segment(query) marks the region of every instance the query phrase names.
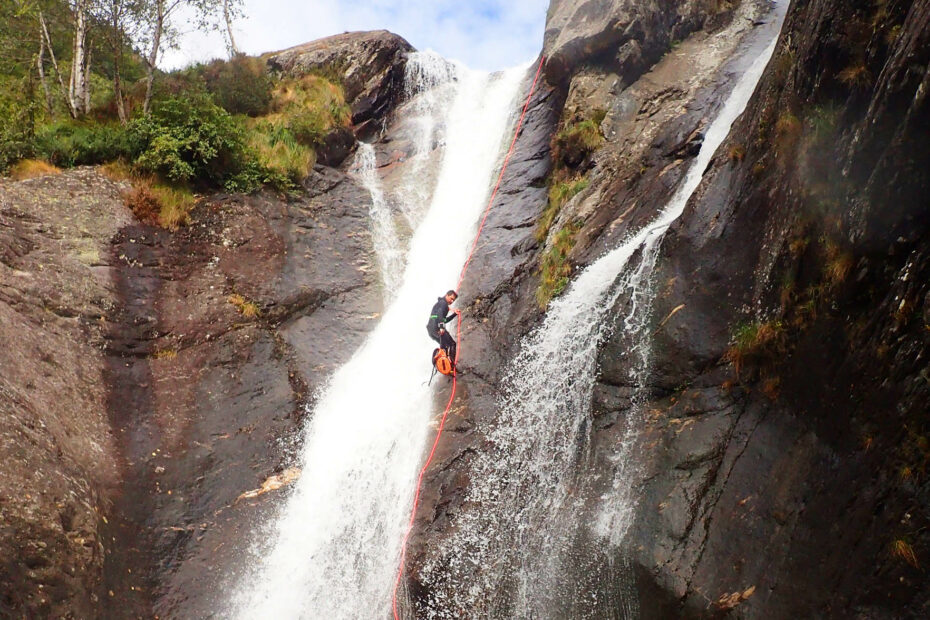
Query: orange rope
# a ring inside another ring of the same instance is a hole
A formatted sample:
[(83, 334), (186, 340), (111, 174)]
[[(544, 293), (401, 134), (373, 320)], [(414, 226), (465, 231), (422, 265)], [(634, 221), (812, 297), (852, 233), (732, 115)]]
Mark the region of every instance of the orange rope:
[[(456, 380), (457, 372), (453, 370), (451, 393), (440, 421), (434, 442), (427, 458), (419, 473), (410, 519), (402, 541), (401, 557), (392, 595), (392, 609), (395, 620), (399, 620), (397, 605), (397, 592), (403, 575), (408, 539), (413, 527), (420, 497), (422, 482), (426, 472), (431, 463), (436, 451), (450, 410), (456, 393)], [(473, 243), (463, 267), (455, 290), (458, 291), (465, 276), (466, 272), (476, 248), (494, 199), (497, 193), (512, 154), (540, 74), (545, 58), (541, 56), (531, 88), (528, 94), (509, 149), (505, 157), (496, 183), (491, 194), (474, 239)], [(457, 322), (456, 340), (458, 344), (454, 364), (455, 369), (461, 350), (461, 314)]]

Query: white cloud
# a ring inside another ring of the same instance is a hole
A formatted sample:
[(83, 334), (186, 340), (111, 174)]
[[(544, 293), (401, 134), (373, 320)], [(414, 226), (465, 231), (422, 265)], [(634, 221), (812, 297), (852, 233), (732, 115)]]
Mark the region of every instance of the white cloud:
[[(493, 70), (515, 65), (533, 59), (541, 48), (545, 17), (548, 0), (368, 0), (353, 2), (349, 0), (244, 0), (244, 17), (235, 24), (236, 41), (243, 51), (253, 54), (282, 49), (319, 38), (347, 31), (385, 29), (402, 36), (418, 49), (433, 49), (448, 58), (458, 60), (475, 69)], [(202, 34), (190, 27), (182, 34), (178, 48), (165, 53), (162, 66), (171, 68), (226, 55), (223, 39), (219, 33)], [(182, 16), (180, 23), (188, 21)]]

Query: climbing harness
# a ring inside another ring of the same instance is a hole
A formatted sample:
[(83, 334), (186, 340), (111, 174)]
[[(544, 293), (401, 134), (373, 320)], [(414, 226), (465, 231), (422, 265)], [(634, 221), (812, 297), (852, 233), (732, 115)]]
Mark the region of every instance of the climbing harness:
[[(407, 544), (414, 523), (420, 496), (423, 479), (437, 450), (444, 426), (456, 393), (456, 382), (457, 374), (455, 370), (461, 348), (461, 315), (457, 320), (455, 341), (459, 343), (455, 353), (455, 359), (451, 361), (452, 386), (448, 400), (438, 426), (437, 433), (427, 458), (419, 473), (410, 518), (402, 542), (398, 569), (392, 593), (392, 611), (395, 620), (400, 620), (397, 603), (397, 592), (401, 582), (404, 570)], [(461, 271), (455, 290), (459, 290), (475, 250), (495, 197), (497, 193), (513, 151), (544, 63), (545, 57), (541, 56), (534, 78), (519, 119), (508, 151), (503, 161), (496, 183), (490, 196), (471, 248)]]

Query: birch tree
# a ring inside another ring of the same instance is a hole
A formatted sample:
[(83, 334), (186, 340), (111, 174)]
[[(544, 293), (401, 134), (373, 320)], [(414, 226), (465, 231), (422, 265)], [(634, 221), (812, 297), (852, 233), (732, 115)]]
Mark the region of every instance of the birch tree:
[(225, 23), (227, 35), (227, 46), (231, 58), (241, 54), (235, 40), (232, 26), (233, 18), (241, 16), (241, 0), (222, 0), (222, 6), (223, 18)]
[(69, 82), (68, 98), (72, 115), (76, 117), (87, 113), (89, 109), (90, 98), (89, 85), (90, 58), (87, 39), (88, 31), (88, 19), (91, 6), (91, 0), (72, 0), (71, 7), (74, 23), (74, 31), (72, 57), (72, 64)]
[(145, 114), (149, 113), (159, 57), (165, 43), (174, 39), (177, 35), (177, 30), (172, 20), (180, 13), (182, 8), (187, 8), (194, 13), (194, 20), (200, 28), (205, 21), (206, 17), (214, 13), (220, 0), (147, 0), (148, 4), (145, 11), (147, 25), (146, 32), (148, 53), (145, 58), (146, 70), (146, 90), (143, 107)]

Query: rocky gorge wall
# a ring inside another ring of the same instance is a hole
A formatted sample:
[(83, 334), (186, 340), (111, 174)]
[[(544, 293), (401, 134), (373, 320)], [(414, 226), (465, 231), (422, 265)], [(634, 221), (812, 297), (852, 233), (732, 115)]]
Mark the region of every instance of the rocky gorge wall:
[[(657, 295), (650, 316), (650, 369), (645, 385), (631, 384), (629, 342), (620, 324), (599, 355), (600, 378), (594, 394), (595, 460), (605, 471), (623, 434), (625, 416), (643, 412), (637, 454), (642, 466), (636, 522), (617, 556), (632, 558), (642, 617), (921, 617), (927, 614), (928, 590), (921, 576), (927, 541), (927, 327), (926, 322), (927, 151), (919, 143), (927, 133), (927, 2), (880, 2), (862, 6), (814, 0), (792, 3), (776, 51), (749, 107), (712, 163), (698, 192), (665, 239), (652, 285)], [(541, 244), (531, 234), (547, 204), (542, 189), (560, 161), (544, 138), (600, 109), (604, 143), (574, 166), (588, 184), (562, 207), (551, 230), (577, 225), (567, 261), (584, 266), (649, 220), (675, 186), (719, 99), (714, 83), (726, 69), (727, 49), (711, 36), (723, 31), (733, 40), (755, 21), (750, 3), (681, 4), (682, 20), (644, 38), (672, 49), (654, 64), (627, 64), (625, 50), (650, 47), (634, 34), (649, 18), (637, 13), (653, 3), (552, 3), (549, 15), (547, 78), (555, 85), (538, 96), (517, 151), (517, 167), (489, 222), (489, 250), (477, 258), (462, 293), (468, 307), (465, 406), (441, 447), (442, 460), (430, 471), (432, 502), (420, 513), (417, 573), (436, 560), (460, 513), (471, 460), (488, 445), (485, 436), (495, 420), (502, 363), (539, 317), (533, 299), (542, 259), (556, 241), (551, 232)], [(430, 585), (423, 582), (413, 596), (426, 601)], [(624, 317), (626, 300), (609, 314)]]
[[(748, 617), (920, 617), (927, 614), (930, 596), (921, 568), (926, 551), (928, 443), (927, 316), (928, 151), (921, 143), (930, 124), (927, 100), (930, 4), (919, 1), (854, 5), (813, 0), (793, 3), (775, 54), (752, 103), (712, 165), (699, 192), (667, 238), (655, 283), (658, 293), (653, 319), (658, 322), (683, 303), (682, 310), (656, 327), (649, 411), (654, 414), (644, 439), (643, 457), (649, 464), (637, 526), (629, 542), (643, 575), (645, 615), (733, 613)], [(616, 349), (602, 352), (604, 391), (619, 389)]]

